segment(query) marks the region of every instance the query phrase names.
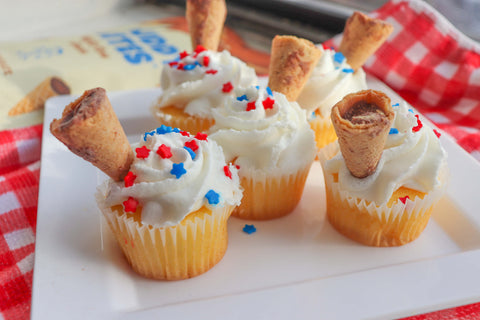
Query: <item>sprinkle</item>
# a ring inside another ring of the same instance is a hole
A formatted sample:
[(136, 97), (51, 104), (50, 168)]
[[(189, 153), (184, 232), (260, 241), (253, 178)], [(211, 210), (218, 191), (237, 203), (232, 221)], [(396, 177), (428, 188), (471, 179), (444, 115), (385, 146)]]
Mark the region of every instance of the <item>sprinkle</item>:
[(413, 109), (409, 109), (407, 110), (411, 113), (414, 113)]
[(347, 73), (354, 73), (354, 70), (351, 68), (344, 68), (343, 67), (342, 72)]
[(180, 59), (182, 59), (188, 56), (189, 54), (185, 51), (181, 52), (179, 54)]
[(210, 190), (206, 193), (205, 198), (207, 198), (209, 204), (214, 205), (218, 204), (220, 201), (220, 194), (214, 191), (214, 190)]
[(223, 83), (222, 92), (227, 93), (231, 92), (233, 89), (233, 84), (232, 86), (231, 82), (228, 82), (224, 84)]
[(125, 213), (126, 212), (136, 212), (137, 207), (139, 203), (135, 198), (131, 197), (130, 197), (125, 201), (123, 203)]
[(415, 115), (415, 116), (417, 119), (417, 126), (416, 126), (412, 128), (412, 132), (418, 132), (423, 126), (422, 122), (420, 120), (418, 115)]
[(336, 52), (334, 55), (334, 61), (338, 63), (341, 63), (345, 60), (345, 56), (340, 52)]
[(215, 74), (219, 71), (211, 69), (209, 70), (208, 70), (204, 73), (209, 74)]
[(176, 65), (179, 63), (177, 61), (172, 61), (167, 64), (171, 67), (177, 66)]
[(180, 133), (180, 129), (178, 128), (174, 128), (173, 127), (172, 132), (179, 133)]
[(140, 159), (144, 159), (148, 157), (150, 152), (150, 150), (145, 146), (141, 146), (143, 147), (137, 148), (135, 149), (136, 153), (136, 157)]
[(223, 168), (225, 174), (228, 178), (232, 179), (232, 174), (228, 165), (225, 165)]
[(181, 63), (178, 63), (177, 68), (179, 70), (184, 70), (185, 64)]
[(133, 174), (130, 170), (124, 178), (125, 186), (126, 188), (131, 187), (134, 183), (135, 180), (137, 176)]
[(405, 204), (407, 199), (410, 199), (408, 195), (404, 197), (399, 197), (399, 200), (404, 204)]
[(195, 159), (196, 155), (194, 151), (188, 147), (184, 146), (183, 148), (189, 153), (193, 161)]
[(150, 131), (152, 132), (145, 132), (143, 140), (145, 141), (147, 140), (147, 136), (153, 136), (155, 133), (155, 131)]
[(259, 87), (258, 85), (254, 87), (258, 90), (260, 89), (260, 86)]
[(163, 125), (162, 125), (156, 129), (156, 133), (159, 134), (163, 134), (170, 133), (174, 131), (172, 127), (167, 126)]
[(207, 141), (207, 139), (208, 135), (204, 133), (200, 132), (199, 132), (195, 135), (194, 139), (195, 138), (199, 140), (202, 140)]
[(180, 131), (180, 133), (182, 136), (186, 136), (189, 137), (190, 135), (188, 132), (184, 131)]
[(193, 151), (195, 152), (198, 148), (198, 145), (196, 141), (195, 140), (191, 140), (186, 142), (185, 143), (184, 147), (185, 146), (189, 148)]
[(246, 224), (243, 229), (243, 233), (244, 232), (248, 234), (251, 234), (257, 231), (256, 230), (256, 229), (254, 225), (250, 225)]
[(195, 64), (189, 64), (184, 66), (184, 70), (185, 70), (189, 71), (194, 69), (196, 66)]
[(171, 158), (172, 156), (171, 150), (170, 147), (169, 147), (164, 144), (162, 144), (158, 149), (156, 153), (162, 158), (165, 159)]
[(389, 132), (389, 134), (398, 134), (399, 132), (397, 128), (391, 128)]
[(240, 168), (240, 166), (239, 165), (235, 165), (236, 169), (239, 170)]
[(440, 138), (441, 134), (440, 132), (439, 132), (435, 129), (433, 129), (433, 131), (438, 138)]
[(267, 86), (266, 89), (267, 93), (269, 96), (273, 96), (273, 93), (270, 87)]
[(180, 164), (173, 163), (172, 166), (172, 170), (169, 172), (173, 175), (175, 175), (177, 179), (178, 179), (183, 175), (187, 172), (186, 171), (184, 168), (184, 164), (182, 163), (178, 163)]
[(247, 94), (245, 94), (241, 96), (236, 98), (238, 101), (248, 101), (248, 99), (246, 95)]
[(395, 103), (397, 104), (393, 104), (392, 107), (398, 107), (399, 105), (399, 103)]
[(209, 66), (210, 58), (208, 56), (204, 56), (203, 59), (203, 64), (206, 68), (207, 67)]
[(256, 108), (256, 101), (251, 101), (253, 102), (248, 102), (247, 105), (246, 111), (255, 110)]
[(207, 50), (206, 48), (201, 45), (197, 45), (194, 51), (194, 52), (198, 54), (202, 52)]
[(274, 100), (269, 97), (267, 97), (262, 103), (264, 107), (264, 109), (272, 109), (275, 102), (275, 100)]

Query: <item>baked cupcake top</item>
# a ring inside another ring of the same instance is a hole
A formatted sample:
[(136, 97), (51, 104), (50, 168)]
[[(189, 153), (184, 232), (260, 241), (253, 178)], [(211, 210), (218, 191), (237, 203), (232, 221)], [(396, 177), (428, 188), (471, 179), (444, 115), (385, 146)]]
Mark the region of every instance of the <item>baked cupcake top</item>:
[(441, 184), (440, 178), (442, 169), (446, 164), (446, 153), (438, 138), (440, 134), (419, 119), (419, 115), (407, 107), (406, 102), (393, 104), (395, 115), (394, 121), (387, 138), (381, 158), (374, 173), (364, 178), (357, 178), (352, 175), (346, 166), (342, 155), (339, 151), (334, 157), (326, 162), (324, 168), (325, 172), (330, 174), (337, 173), (340, 190), (346, 190), (350, 195), (380, 204), (387, 203), (394, 191), (403, 186), (412, 189), (425, 193), (429, 192)]
[(198, 134), (192, 137), (189, 133), (163, 125), (155, 130), (144, 134), (139, 143), (132, 146), (136, 156), (124, 181), (120, 182), (109, 181), (109, 190), (106, 200), (108, 206), (123, 204), (125, 212), (134, 212), (137, 206), (142, 206), (142, 221), (148, 224), (160, 226), (172, 226), (177, 224), (185, 218), (188, 214), (197, 210), (203, 206), (212, 207), (231, 205), (238, 205), (242, 196), (242, 191), (239, 184), (238, 170), (235, 166), (226, 164), (222, 149), (205, 134)]
[(355, 72), (350, 66), (341, 52), (337, 52), (332, 49), (321, 49), (323, 53), (320, 59), (306, 83), (297, 100), (298, 104), (309, 113), (318, 110), (322, 117), (329, 117), (331, 108), (346, 95), (349, 93), (356, 92), (367, 88), (366, 80), (364, 71), (360, 68)]
[(207, 50), (201, 46), (197, 46), (193, 53), (181, 52), (175, 60), (170, 62), (164, 66), (161, 76), (161, 87), (163, 91), (156, 106), (160, 108), (167, 106), (173, 106), (184, 109), (183, 111), (188, 114), (205, 118), (211, 118), (211, 108), (216, 107), (222, 104), (225, 97), (231, 95), (236, 87), (245, 87), (257, 84), (257, 77), (254, 69), (249, 67), (242, 61), (234, 57), (227, 51), (218, 52)]
[(314, 135), (306, 119), (306, 112), (298, 106), (297, 102), (289, 102), (283, 94), (277, 92), (273, 92), (267, 87), (252, 86), (248, 88), (241, 88), (235, 91), (236, 96), (228, 99), (224, 105), (211, 111), (216, 123), (210, 130), (210, 138), (222, 146), (227, 161), (233, 161), (240, 166), (241, 174), (262, 172), (269, 174), (288, 174), (293, 173), (311, 163), (315, 156), (316, 150)]

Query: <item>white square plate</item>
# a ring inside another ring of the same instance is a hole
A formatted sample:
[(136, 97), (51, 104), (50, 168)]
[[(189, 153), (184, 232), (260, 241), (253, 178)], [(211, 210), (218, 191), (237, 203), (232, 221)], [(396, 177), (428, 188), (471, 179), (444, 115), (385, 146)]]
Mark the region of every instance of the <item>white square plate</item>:
[[(47, 101), (44, 123), (32, 309), (32, 320), (47, 319), (184, 319), (311, 319), (396, 318), (480, 301), (480, 165), (445, 134), (440, 138), (448, 153), (451, 176), (447, 194), (437, 207), (424, 233), (414, 242), (398, 248), (375, 248), (363, 246), (341, 236), (326, 222), (323, 176), (318, 162), (312, 167), (301, 203), (289, 216), (274, 221), (253, 222), (231, 218), (228, 225), (229, 247), (223, 260), (207, 273), (192, 279), (173, 282), (154, 281), (137, 276), (127, 264), (95, 205), (94, 194), (97, 184), (106, 177), (93, 166), (72, 153), (49, 133), (49, 125), (53, 118), (59, 118), (63, 108), (75, 98), (65, 95)], [(142, 133), (159, 126), (150, 115), (149, 107), (160, 94), (160, 89), (109, 93), (111, 102), (131, 142), (138, 140)], [(375, 79), (369, 79), (369, 87), (387, 92), (394, 103), (401, 100), (396, 94)], [(253, 223), (258, 231), (250, 235), (241, 231), (244, 225)]]

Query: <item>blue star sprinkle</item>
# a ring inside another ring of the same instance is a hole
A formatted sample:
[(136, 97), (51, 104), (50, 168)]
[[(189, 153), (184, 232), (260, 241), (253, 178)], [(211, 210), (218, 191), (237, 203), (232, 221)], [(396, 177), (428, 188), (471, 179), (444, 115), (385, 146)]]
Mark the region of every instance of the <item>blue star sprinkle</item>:
[(239, 97), (237, 97), (237, 100), (240, 101), (248, 101), (248, 99), (246, 95), (245, 94)]
[(205, 198), (207, 198), (209, 204), (214, 205), (218, 204), (220, 200), (220, 194), (219, 194), (213, 190), (210, 190), (206, 193)]
[(156, 133), (159, 134), (164, 134), (169, 133), (173, 131), (173, 128), (168, 126), (162, 125), (156, 129)]
[(341, 70), (343, 71), (341, 72), (348, 73), (354, 73), (354, 70), (350, 68), (345, 68)]
[(399, 132), (397, 128), (391, 128), (389, 132), (389, 134), (398, 134)]
[(251, 234), (257, 231), (256, 230), (256, 229), (254, 225), (250, 225), (246, 224), (243, 229), (243, 233), (244, 232), (248, 234)]
[(144, 135), (143, 140), (145, 141), (147, 140), (147, 136), (153, 136), (155, 133), (155, 131), (151, 131), (149, 132), (145, 132)]
[(170, 172), (171, 174), (176, 176), (177, 180), (178, 179), (183, 175), (187, 172), (186, 171), (184, 168), (184, 164), (183, 163), (179, 163), (179, 164), (174, 163), (173, 162), (172, 169)]
[(178, 128), (173, 128), (172, 131), (176, 133), (179, 133), (181, 130)]
[(183, 148), (188, 151), (188, 152), (190, 155), (192, 159), (193, 160), (194, 160), (196, 156), (195, 152), (190, 148), (185, 146)]
[(341, 52), (336, 52), (334, 55), (334, 61), (338, 63), (342, 63), (344, 61), (345, 57)]

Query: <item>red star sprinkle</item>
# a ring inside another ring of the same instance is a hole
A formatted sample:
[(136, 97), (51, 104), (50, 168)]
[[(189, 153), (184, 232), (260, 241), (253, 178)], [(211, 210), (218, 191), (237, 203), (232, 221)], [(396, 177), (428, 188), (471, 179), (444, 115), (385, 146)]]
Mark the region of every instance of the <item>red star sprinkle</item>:
[(188, 132), (184, 131), (180, 131), (180, 133), (182, 136), (186, 136), (189, 137), (190, 135)]
[(193, 151), (195, 152), (198, 148), (197, 142), (194, 140), (190, 140), (185, 143), (185, 146), (189, 148)]
[(330, 49), (330, 47), (323, 43), (322, 46), (324, 50)]
[(194, 51), (194, 52), (198, 54), (202, 52), (207, 50), (206, 48), (201, 45), (197, 45), (197, 46)]
[(125, 177), (124, 179), (125, 185), (126, 188), (131, 187), (134, 183), (135, 180), (137, 176), (132, 173), (134, 172), (129, 171)]
[(235, 166), (237, 169), (238, 171), (240, 168), (240, 166), (239, 165), (235, 165)]
[(227, 93), (231, 92), (233, 89), (233, 84), (232, 86), (231, 82), (226, 82), (228, 83), (223, 84), (222, 92)]
[(158, 149), (156, 153), (162, 158), (165, 159), (171, 158), (172, 156), (171, 150), (170, 147), (169, 147), (164, 144), (162, 144)]
[(267, 97), (262, 103), (264, 107), (264, 109), (272, 109), (275, 102), (275, 100), (274, 100), (269, 97)]
[(180, 59), (182, 59), (188, 56), (189, 54), (185, 51), (179, 53)]
[(404, 204), (405, 204), (407, 199), (410, 199), (408, 195), (404, 197), (399, 197), (399, 200)]
[(177, 68), (179, 70), (184, 70), (184, 66), (186, 66), (182, 63), (178, 63)]
[(136, 153), (136, 157), (140, 159), (144, 159), (148, 157), (150, 152), (150, 150), (145, 146), (140, 147), (142, 148), (137, 148), (135, 149)]
[(131, 197), (130, 197), (125, 201), (123, 203), (125, 213), (126, 212), (130, 212), (134, 213), (136, 210), (139, 203), (135, 198)]
[(435, 129), (433, 129), (433, 130), (435, 134), (438, 138), (441, 136), (441, 133), (439, 132)]
[(168, 63), (170, 67), (171, 66), (172, 67), (177, 65), (179, 63), (175, 61), (170, 62)]
[(210, 58), (208, 56), (204, 56), (203, 59), (203, 64), (206, 68), (207, 67), (209, 66)]
[(204, 73), (209, 74), (216, 74), (217, 72), (217, 70), (209, 69), (211, 70), (208, 70)]
[(248, 111), (256, 109), (256, 101), (251, 101), (253, 102), (248, 102), (247, 105), (246, 111)]
[(232, 179), (232, 175), (230, 169), (228, 165), (226, 165), (225, 167), (224, 165), (224, 169), (223, 167), (225, 175), (229, 178)]
[(417, 126), (416, 126), (412, 128), (412, 132), (418, 132), (423, 126), (422, 122), (420, 120), (418, 115), (415, 115), (415, 116), (417, 119)]
[(204, 133), (198, 132), (195, 136), (195, 138), (199, 140), (203, 140), (207, 141), (207, 139), (208, 135)]

